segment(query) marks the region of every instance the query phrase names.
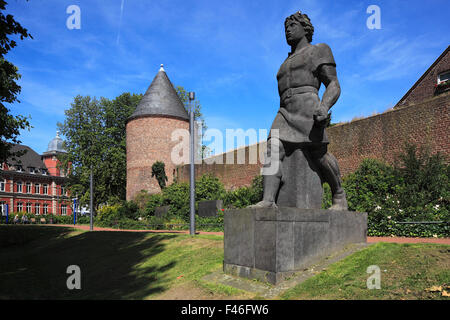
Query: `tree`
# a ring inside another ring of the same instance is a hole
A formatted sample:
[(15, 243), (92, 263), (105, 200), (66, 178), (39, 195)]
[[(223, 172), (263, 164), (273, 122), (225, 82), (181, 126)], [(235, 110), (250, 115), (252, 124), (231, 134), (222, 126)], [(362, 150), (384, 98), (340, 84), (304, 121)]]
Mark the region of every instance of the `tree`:
[(88, 96), (80, 96), (75, 97), (70, 109), (65, 111), (66, 118), (64, 123), (58, 123), (59, 128), (65, 137), (65, 147), (67, 154), (60, 155), (61, 166), (69, 172), (69, 179), (67, 184), (71, 191), (72, 195), (79, 195), (81, 204), (89, 204), (89, 196), (90, 172), (92, 168), (95, 183), (94, 194), (94, 207), (97, 208), (99, 204), (124, 200), (126, 196), (126, 120), (134, 111), (143, 95), (125, 93), (112, 100), (103, 98), (99, 100)]
[(156, 161), (152, 166), (152, 177), (154, 177), (156, 178), (161, 189), (161, 190), (165, 188), (166, 187), (166, 183), (168, 180), (168, 178), (165, 172), (165, 166), (164, 162), (158, 161)]
[(21, 102), (16, 98), (22, 89), (16, 82), (21, 76), (18, 72), (18, 68), (3, 57), (18, 44), (14, 40), (10, 39), (10, 35), (19, 35), (21, 40), (28, 37), (32, 38), (27, 29), (24, 28), (9, 14), (5, 16), (3, 12), (6, 8), (6, 1), (0, 0), (0, 123), (2, 124), (0, 127), (0, 163), (5, 161), (10, 157), (16, 157), (21, 156), (24, 152), (10, 152), (13, 143), (21, 143), (18, 137), (21, 129), (30, 129), (31, 125), (26, 117), (20, 115), (16, 116), (11, 115), (9, 109), (5, 107), (3, 103), (8, 103)]

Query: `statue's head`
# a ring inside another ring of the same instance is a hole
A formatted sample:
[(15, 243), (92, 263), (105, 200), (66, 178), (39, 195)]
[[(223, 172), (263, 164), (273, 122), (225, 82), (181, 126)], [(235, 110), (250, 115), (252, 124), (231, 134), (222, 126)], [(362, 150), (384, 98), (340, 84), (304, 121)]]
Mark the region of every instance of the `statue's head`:
[[(285, 23), (286, 41), (287, 39), (288, 44), (292, 45), (292, 42), (298, 41), (301, 37), (305, 36), (309, 43), (311, 42), (314, 31), (314, 27), (313, 27), (309, 18), (307, 14), (303, 14), (299, 11), (294, 14), (286, 18)], [(296, 34), (288, 34), (288, 29), (291, 29), (290, 25), (294, 26), (293, 30), (289, 30), (289, 33), (295, 32)]]

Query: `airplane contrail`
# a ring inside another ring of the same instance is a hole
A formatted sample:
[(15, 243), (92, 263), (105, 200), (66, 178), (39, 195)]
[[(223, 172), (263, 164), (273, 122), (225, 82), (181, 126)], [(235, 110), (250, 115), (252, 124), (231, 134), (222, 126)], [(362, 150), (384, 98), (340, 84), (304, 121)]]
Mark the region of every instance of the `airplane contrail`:
[(120, 44), (119, 43), (120, 37), (120, 35), (122, 20), (124, 4), (124, 1), (126, 0), (122, 0), (121, 3), (120, 12), (119, 29), (116, 41), (116, 45)]

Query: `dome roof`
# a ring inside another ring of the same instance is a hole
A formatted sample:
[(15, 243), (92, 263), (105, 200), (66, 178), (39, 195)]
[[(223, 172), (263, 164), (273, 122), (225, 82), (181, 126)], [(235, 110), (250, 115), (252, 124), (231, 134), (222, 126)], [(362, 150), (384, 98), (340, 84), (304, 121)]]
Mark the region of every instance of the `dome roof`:
[(134, 113), (130, 116), (128, 120), (140, 117), (149, 116), (155, 116), (157, 115), (175, 117), (184, 120), (189, 121), (189, 116), (182, 102), (178, 96), (162, 65), (137, 107)]
[(65, 152), (67, 151), (63, 149), (63, 141), (60, 137), (59, 135), (59, 131), (57, 131), (56, 137), (51, 140), (48, 145), (47, 151), (45, 152)]

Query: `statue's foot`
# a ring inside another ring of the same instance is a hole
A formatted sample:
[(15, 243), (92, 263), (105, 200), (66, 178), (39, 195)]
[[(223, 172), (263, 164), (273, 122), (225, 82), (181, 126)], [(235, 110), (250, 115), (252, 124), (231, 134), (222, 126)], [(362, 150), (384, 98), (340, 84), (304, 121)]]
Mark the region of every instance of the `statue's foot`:
[(275, 202), (271, 201), (268, 201), (264, 200), (252, 205), (248, 206), (248, 208), (278, 208), (278, 207)]
[(332, 202), (332, 206), (328, 209), (331, 210), (337, 210), (341, 211), (348, 210), (348, 204), (346, 198), (345, 191), (344, 193), (337, 195), (333, 196)]

